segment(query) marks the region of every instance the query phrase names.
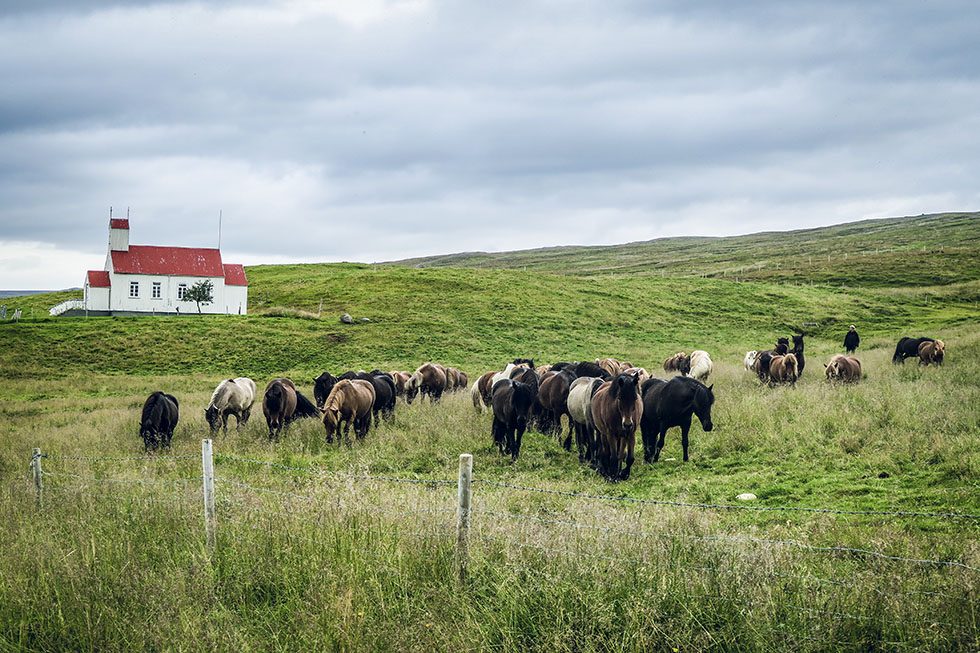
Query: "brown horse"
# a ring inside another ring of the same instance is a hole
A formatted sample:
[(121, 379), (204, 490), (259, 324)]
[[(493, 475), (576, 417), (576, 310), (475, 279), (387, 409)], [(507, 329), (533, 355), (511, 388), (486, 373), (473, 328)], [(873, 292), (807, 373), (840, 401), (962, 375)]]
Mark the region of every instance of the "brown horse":
[[(641, 420), (643, 412), (643, 404), (640, 394), (640, 387), (635, 376), (622, 374), (611, 381), (604, 382), (595, 392), (591, 401), (591, 413), (598, 434), (599, 450), (596, 462), (598, 471), (611, 481), (627, 480), (634, 460), (635, 432)], [(619, 470), (625, 461), (625, 468)]]
[(825, 373), (828, 381), (832, 382), (849, 383), (859, 381), (862, 377), (862, 367), (860, 362), (856, 357), (837, 354), (833, 356), (825, 366)]
[(770, 383), (788, 383), (795, 385), (796, 380), (799, 378), (797, 360), (794, 354), (791, 353), (783, 355), (777, 355), (772, 357), (769, 365), (769, 375)]
[(631, 365), (626, 365), (614, 358), (608, 357), (606, 358), (596, 359), (594, 363), (607, 372), (610, 376), (614, 377), (623, 372), (626, 367), (631, 367)]
[(278, 378), (273, 380), (267, 385), (263, 399), (263, 410), (267, 423), (270, 441), (278, 438), (284, 428), (293, 416), (297, 406), (297, 396), (296, 389), (292, 381), (287, 378)]
[(551, 431), (561, 440), (562, 425), (561, 417), (567, 414), (569, 425), (568, 433), (562, 445), (566, 451), (571, 451), (571, 447), (574, 424), (568, 411), (567, 400), (571, 384), (576, 378), (574, 374), (565, 371), (552, 374), (541, 380), (537, 396), (539, 403), (550, 419)]
[(676, 371), (683, 375), (685, 375), (690, 372), (691, 364), (690, 358), (685, 352), (678, 352), (664, 361), (663, 368), (665, 372), (671, 372)]
[(432, 402), (438, 401), (447, 388), (447, 376), (445, 368), (441, 365), (429, 362), (422, 365), (415, 371), (406, 384), (405, 396), (407, 403), (411, 404), (415, 398), (421, 393), (422, 397), (428, 396)]
[(922, 342), (919, 346), (918, 351), (920, 365), (928, 365), (933, 364), (939, 366), (943, 364), (944, 359), (945, 345), (943, 341), (938, 340)]
[(334, 386), (324, 404), (322, 419), (326, 433), (326, 443), (332, 443), (335, 432), (339, 445), (343, 439), (339, 433), (340, 425), (344, 423), (343, 436), (347, 436), (353, 422), (356, 437), (360, 439), (366, 436), (370, 427), (372, 410), (375, 400), (375, 389), (371, 382), (359, 379), (352, 380), (341, 380)]
[(387, 373), (392, 377), (395, 384), (396, 396), (404, 396), (406, 384), (411, 376), (410, 373), (403, 371), (391, 371)]

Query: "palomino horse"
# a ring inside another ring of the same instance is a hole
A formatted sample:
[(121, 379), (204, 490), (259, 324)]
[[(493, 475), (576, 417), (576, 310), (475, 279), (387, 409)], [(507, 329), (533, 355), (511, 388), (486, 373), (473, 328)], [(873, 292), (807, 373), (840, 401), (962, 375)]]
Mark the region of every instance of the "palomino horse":
[(437, 402), (441, 397), (447, 386), (447, 377), (445, 369), (440, 365), (429, 362), (419, 367), (413, 374), (406, 384), (405, 396), (407, 403), (411, 404), (417, 395), (421, 394), (423, 398), (428, 396), (432, 402)]
[(630, 375), (620, 375), (611, 381), (604, 382), (596, 391), (591, 402), (592, 417), (599, 435), (599, 444), (598, 469), (608, 480), (627, 480), (634, 460), (635, 432), (643, 412), (643, 405), (636, 378)]
[(171, 395), (158, 391), (149, 395), (144, 404), (142, 411), (140, 425), (140, 436), (144, 442), (145, 451), (170, 447), (174, 430), (179, 420), (179, 405), (177, 399)]
[(860, 362), (856, 357), (837, 354), (833, 356), (825, 366), (825, 372), (827, 380), (832, 382), (849, 383), (859, 381), (862, 377), (862, 367)]
[(271, 381), (266, 388), (263, 399), (263, 410), (267, 423), (270, 441), (278, 438), (283, 429), (292, 418), (297, 406), (297, 393), (293, 382), (287, 378), (278, 378)]
[(644, 450), (644, 462), (657, 462), (664, 446), (665, 436), (668, 429), (675, 427), (680, 427), (684, 462), (688, 461), (688, 436), (694, 414), (698, 417), (704, 431), (709, 432), (713, 429), (711, 417), (711, 407), (714, 403), (713, 386), (707, 386), (689, 377), (675, 377), (667, 381), (652, 379), (643, 385), (643, 415), (640, 423)]
[(339, 446), (343, 438), (339, 432), (342, 422), (344, 425), (343, 436), (347, 436), (352, 423), (358, 439), (364, 438), (370, 429), (372, 411), (375, 401), (375, 390), (371, 382), (360, 379), (344, 379), (336, 384), (325, 402), (322, 418), (326, 434), (326, 442), (331, 444), (336, 433)]
[(689, 362), (690, 368), (687, 375), (703, 383), (709, 376), (713, 369), (713, 364), (709, 355), (706, 351), (700, 350), (694, 350), (689, 357)]
[(567, 400), (568, 412), (574, 427), (579, 460), (581, 462), (592, 461), (595, 457), (595, 428), (591, 412), (591, 403), (594, 393), (604, 382), (602, 378), (594, 377), (580, 377), (571, 384)]
[(527, 428), (530, 413), (534, 400), (534, 387), (521, 382), (505, 379), (498, 382), (493, 386), (491, 403), (493, 412), (492, 437), (502, 455), (510, 454), (512, 462), (518, 460), (523, 435)]
[(933, 364), (939, 366), (943, 364), (944, 359), (945, 345), (943, 341), (939, 340), (921, 343), (918, 350), (919, 361), (920, 365), (926, 365)]
[(794, 354), (790, 353), (782, 356), (779, 355), (773, 356), (769, 365), (769, 375), (770, 383), (791, 383), (793, 386), (799, 377), (797, 365), (797, 360)]
[(213, 436), (221, 427), (226, 435), (229, 416), (234, 414), (238, 430), (248, 421), (256, 394), (256, 385), (252, 379), (245, 377), (239, 377), (222, 381), (213, 392), (210, 402), (205, 412), (205, 416)]

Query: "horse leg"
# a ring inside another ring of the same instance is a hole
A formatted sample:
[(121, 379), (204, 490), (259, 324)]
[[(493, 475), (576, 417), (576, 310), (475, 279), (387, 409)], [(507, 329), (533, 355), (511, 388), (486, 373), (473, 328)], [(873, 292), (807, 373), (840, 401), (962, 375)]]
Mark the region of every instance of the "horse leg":
[(654, 425), (647, 422), (641, 422), (641, 437), (644, 450), (644, 462), (649, 464), (653, 456), (656, 445), (656, 441)]
[(516, 462), (518, 458), (522, 442), (522, 438), (526, 428), (526, 426), (517, 426), (516, 433), (514, 439), (514, 445), (511, 452), (512, 456), (512, 462)]
[(628, 439), (626, 443), (626, 452), (625, 467), (620, 477), (621, 480), (625, 481), (629, 478), (634, 458), (635, 436)]
[(688, 454), (689, 440), (688, 436), (691, 424), (690, 419), (686, 423), (681, 426), (682, 430), (682, 437), (683, 459), (684, 462), (688, 462), (689, 459)]
[[(568, 432), (563, 444), (563, 448), (567, 451), (571, 452), (571, 446), (573, 434), (573, 422), (571, 418), (570, 414), (564, 413), (567, 415), (568, 423)], [(561, 413), (558, 417), (559, 433), (561, 432)]]
[(667, 427), (665, 426), (661, 426), (659, 431), (658, 440), (654, 449), (653, 462), (658, 462), (659, 460), (660, 454), (665, 444), (665, 438)]

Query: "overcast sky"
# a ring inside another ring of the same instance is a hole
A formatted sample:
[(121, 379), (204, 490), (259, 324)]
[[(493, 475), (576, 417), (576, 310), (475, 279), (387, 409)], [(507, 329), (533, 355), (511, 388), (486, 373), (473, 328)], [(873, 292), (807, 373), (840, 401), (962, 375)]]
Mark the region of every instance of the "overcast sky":
[(3, 0), (0, 11), (0, 288), (54, 288), (81, 285), (85, 269), (103, 267), (110, 205), (119, 216), (130, 206), (132, 243), (195, 246), (216, 245), (218, 211), (224, 214), (224, 260), (244, 263), (391, 259), (468, 250), (502, 250), (561, 244), (607, 244), (672, 235), (719, 235), (823, 225), (865, 218), (980, 209), (980, 3), (935, 1), (843, 2), (644, 0), (478, 2), (409, 0), (160, 2)]

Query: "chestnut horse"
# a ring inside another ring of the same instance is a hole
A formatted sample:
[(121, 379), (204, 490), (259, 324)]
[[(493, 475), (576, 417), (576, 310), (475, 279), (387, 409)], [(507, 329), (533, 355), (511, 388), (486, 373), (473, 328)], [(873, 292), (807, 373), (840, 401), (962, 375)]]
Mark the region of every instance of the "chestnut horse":
[(769, 366), (769, 375), (770, 383), (791, 383), (793, 386), (799, 377), (796, 356), (791, 353), (782, 356), (778, 355), (772, 357)]
[(635, 432), (643, 413), (643, 405), (636, 376), (622, 374), (610, 381), (604, 382), (596, 391), (591, 402), (592, 417), (599, 435), (598, 471), (611, 481), (627, 480), (634, 460)]
[(438, 401), (447, 387), (447, 375), (444, 367), (434, 363), (428, 362), (419, 367), (410, 378), (406, 384), (405, 396), (407, 403), (411, 404), (415, 398), (421, 393), (422, 397), (428, 396), (433, 403)]
[(343, 435), (347, 436), (353, 422), (356, 437), (360, 439), (366, 436), (371, 424), (371, 417), (376, 397), (374, 387), (370, 381), (358, 379), (337, 381), (326, 400), (323, 409), (323, 420), (327, 443), (332, 443), (334, 434), (337, 434), (338, 446), (343, 440), (339, 432), (341, 423), (344, 423)]
[(825, 365), (825, 373), (828, 381), (834, 382), (847, 383), (856, 382), (862, 378), (862, 367), (860, 362), (857, 358), (838, 354), (833, 356), (829, 362)]
[(945, 348), (944, 342), (940, 340), (927, 341), (920, 344), (918, 349), (919, 365), (926, 365), (933, 364), (939, 366), (943, 364)]

